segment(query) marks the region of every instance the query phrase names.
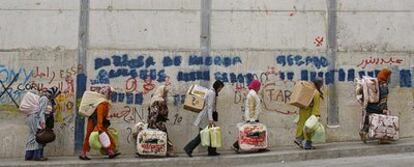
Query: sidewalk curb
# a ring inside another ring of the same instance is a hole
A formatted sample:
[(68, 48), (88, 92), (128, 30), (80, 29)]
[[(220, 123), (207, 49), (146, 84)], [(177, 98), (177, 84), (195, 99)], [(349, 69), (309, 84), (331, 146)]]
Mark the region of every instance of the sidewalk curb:
[(130, 157), (122, 157), (118, 159), (111, 160), (107, 159), (100, 159), (96, 158), (90, 161), (81, 161), (76, 158), (78, 157), (51, 157), (49, 161), (44, 162), (40, 162), (16, 160), (7, 160), (0, 163), (0, 167), (7, 166), (22, 166), (26, 167), (35, 166), (55, 166), (74, 167), (99, 166), (128, 167), (132, 166), (149, 167), (160, 167), (177, 166), (184, 167), (195, 166), (199, 167), (224, 166), (232, 166), (269, 163), (276, 162), (283, 162), (300, 161), (320, 159), (329, 159), (345, 157), (367, 156), (387, 154), (414, 152), (414, 139), (403, 139), (393, 144), (383, 145), (379, 145), (375, 143), (363, 144), (360, 142), (345, 142), (316, 145), (317, 149), (308, 151), (298, 149), (293, 146), (272, 149), (270, 152), (249, 154), (227, 154), (217, 157), (211, 157), (201, 156), (190, 158), (182, 156), (175, 158), (161, 158), (141, 159)]

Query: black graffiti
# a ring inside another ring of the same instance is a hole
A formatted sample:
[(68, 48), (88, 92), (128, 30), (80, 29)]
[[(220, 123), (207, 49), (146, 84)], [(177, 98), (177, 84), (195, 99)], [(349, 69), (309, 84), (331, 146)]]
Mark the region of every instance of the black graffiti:
[(7, 93), (9, 97), (15, 105), (19, 108), (19, 105), (18, 104), (8, 90), (9, 90), (11, 86), (17, 79), (19, 75), (18, 73), (13, 79), (7, 86), (7, 88), (4, 84), (0, 79), (0, 83), (4, 90), (0, 95), (0, 99), (5, 93)]
[(131, 127), (129, 127), (126, 129), (128, 134), (127, 137), (127, 143), (130, 144), (131, 142), (132, 141), (134, 140), (130, 138), (134, 138), (133, 137), (132, 133), (133, 131)]
[(182, 119), (182, 115), (181, 117), (177, 112), (174, 116), (175, 117), (174, 121), (174, 125), (179, 124), (180, 124), (183, 118)]
[(18, 90), (22, 91), (29, 90), (36, 90), (40, 91), (40, 89), (36, 83), (32, 82), (25, 84), (20, 83), (22, 84), (18, 84), (17, 89)]

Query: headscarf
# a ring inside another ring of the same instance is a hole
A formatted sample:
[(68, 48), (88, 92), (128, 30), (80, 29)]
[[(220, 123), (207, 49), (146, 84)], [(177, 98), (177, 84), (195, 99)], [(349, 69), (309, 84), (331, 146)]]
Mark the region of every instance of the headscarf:
[(317, 77), (313, 79), (312, 82), (315, 86), (315, 87), (318, 91), (320, 94), (320, 96), (323, 100), (323, 93), (321, 89), (323, 85), (323, 79), (321, 77)]
[(377, 77), (378, 81), (382, 82), (386, 82), (388, 81), (390, 76), (391, 76), (392, 72), (388, 69), (385, 68), (383, 69), (378, 73)]
[(150, 100), (151, 105), (156, 102), (158, 101), (161, 102), (166, 101), (165, 97), (163, 96), (166, 94), (167, 94), (170, 88), (168, 86), (162, 85), (158, 87), (154, 93), (151, 98), (151, 102)]
[(261, 86), (261, 84), (259, 80), (253, 80), (249, 85), (249, 87), (248, 85), (249, 90), (255, 90), (257, 92), (260, 90)]
[(50, 99), (54, 99), (58, 96), (59, 96), (61, 92), (58, 87), (54, 86), (49, 88), (45, 91), (45, 95)]
[(109, 86), (103, 86), (99, 91), (99, 93), (103, 95), (108, 99), (112, 98), (109, 96), (112, 94), (113, 90), (113, 88)]

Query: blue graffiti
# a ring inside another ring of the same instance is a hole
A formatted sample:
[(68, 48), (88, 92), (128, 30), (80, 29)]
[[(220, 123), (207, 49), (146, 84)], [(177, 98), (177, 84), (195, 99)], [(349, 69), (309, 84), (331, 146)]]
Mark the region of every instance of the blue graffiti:
[(213, 74), (215, 75), (214, 76), (215, 80), (219, 80), (225, 83), (244, 83), (248, 84), (255, 79), (255, 75), (251, 73), (244, 74), (238, 73), (240, 74), (233, 73), (221, 72), (217, 72)]
[(144, 100), (143, 94), (142, 93), (139, 93), (135, 94), (135, 104), (140, 105), (142, 105)]
[[(335, 80), (337, 80), (340, 82), (351, 82), (355, 80), (356, 74), (360, 79), (364, 76), (376, 77), (378, 75), (379, 71), (380, 70), (375, 70), (367, 71), (363, 70), (356, 72), (355, 69), (343, 69), (341, 68), (337, 70), (325, 71), (314, 72), (316, 71), (301, 70), (300, 74), (300, 79), (309, 81), (314, 79), (318, 76), (324, 79), (326, 84), (334, 84)], [(412, 74), (411, 70), (403, 69), (399, 71), (400, 77), (399, 75), (400, 81), (400, 87), (412, 87)], [(280, 78), (281, 80), (285, 80), (285, 74), (286, 72), (281, 72), (280, 74)], [(291, 80), (289, 77), (286, 79)], [(290, 72), (287, 72), (288, 76)]]
[(210, 80), (210, 71), (199, 71), (185, 72), (179, 71), (177, 77), (177, 81), (185, 81), (185, 82), (201, 80), (208, 81)]
[(94, 84), (108, 84), (110, 83), (109, 79), (109, 75), (107, 71), (102, 69), (102, 70), (99, 71), (97, 76), (96, 79), (96, 83)]
[(95, 70), (96, 70), (102, 67), (109, 66), (111, 65), (111, 62), (109, 58), (96, 58), (95, 61)]
[[(7, 68), (6, 66), (2, 65), (0, 65), (0, 76), (3, 76), (3, 78), (0, 78), (1, 81), (5, 84), (7, 84), (11, 82), (16, 75), (18, 75), (17, 81), (22, 84), (27, 84), (31, 78), (33, 73), (33, 70), (31, 70), (29, 71), (24, 68), (18, 68), (20, 69), (16, 72), (15, 70)], [(18, 79), (22, 77), (23, 77), (23, 81), (21, 83)]]
[(140, 68), (143, 67), (147, 68), (156, 64), (153, 57), (148, 55), (142, 54), (144, 55), (138, 55), (134, 58), (130, 58), (128, 54), (124, 54), (122, 55), (115, 55), (111, 56), (112, 60), (108, 58), (96, 58), (95, 61), (95, 70), (99, 69), (106, 66), (111, 66), (111, 62), (115, 67), (128, 67), (132, 69)]
[[(131, 104), (142, 105), (143, 103), (143, 94), (141, 92), (139, 93), (134, 94), (129, 92), (127, 93), (117, 92), (113, 92), (111, 97), (111, 101), (117, 103), (122, 103)], [(126, 98), (126, 103), (125, 101)]]
[(347, 77), (347, 81), (354, 81), (355, 77), (355, 70), (353, 69), (349, 69), (348, 72)]
[[(12, 96), (5, 95), (1, 96), (0, 99), (0, 104), (8, 104), (13, 103), (13, 100), (20, 100), (21, 97), (22, 99), (22, 95), (23, 91), (16, 89), (11, 88), (7, 89), (7, 91)], [(3, 90), (4, 91), (0, 91), (1, 92), (5, 91)]]
[(164, 67), (175, 66), (180, 66), (182, 62), (182, 57), (180, 56), (176, 56), (172, 57), (168, 56), (165, 56), (163, 59), (163, 65)]
[(134, 97), (133, 93), (126, 93), (126, 103), (129, 104), (133, 104), (134, 102)]
[(189, 60), (189, 64), (190, 66), (195, 65), (204, 65), (209, 66), (215, 64), (213, 65), (228, 67), (233, 65), (242, 64), (241, 58), (238, 56), (231, 56), (233, 57), (227, 56), (213, 56), (215, 57), (209, 56), (204, 56), (206, 57), (195, 55), (190, 55)]
[(173, 104), (176, 106), (184, 104), (185, 99), (185, 95), (183, 95), (175, 94), (174, 96), (173, 94), (174, 102)]
[[(108, 72), (102, 68), (98, 74), (97, 79), (98, 80), (94, 82), (107, 83), (109, 83), (109, 79), (113, 78), (122, 77), (130, 77), (134, 78), (138, 77), (143, 80), (147, 79), (147, 77), (148, 77), (153, 80), (157, 80), (157, 81), (161, 82), (165, 81), (166, 76), (164, 68), (158, 71), (155, 69), (142, 69), (138, 71), (137, 70), (137, 69), (117, 68), (119, 69), (111, 69), (107, 75)], [(99, 74), (103, 73), (102, 74), (102, 75)]]
[(118, 93), (118, 102), (124, 102), (125, 97), (125, 93)]
[[(134, 58), (130, 58), (127, 53), (122, 55), (115, 55), (111, 56), (111, 59), (107, 58), (95, 58), (95, 70), (103, 67), (112, 65), (117, 68), (101, 69), (98, 73), (95, 80), (91, 80), (91, 84), (109, 84), (110, 79), (120, 77), (127, 77), (136, 78), (138, 77), (143, 80), (149, 78), (153, 80), (157, 80), (159, 82), (164, 82), (166, 78), (165, 70), (163, 69), (157, 71), (155, 68), (156, 63), (153, 57), (144, 54), (142, 55), (138, 55)], [(168, 56), (164, 57), (163, 64), (166, 67), (174, 65), (175, 66), (181, 66), (181, 56), (175, 56), (172, 58)], [(151, 67), (154, 69), (147, 69)]]
[(113, 92), (111, 96), (111, 100), (112, 102), (116, 102), (118, 97), (118, 93), (117, 92)]
[(300, 55), (278, 55), (280, 56), (276, 56), (276, 60), (277, 64), (284, 66), (288, 65), (289, 66), (294, 66), (292, 65), (300, 66), (305, 65), (307, 66), (312, 64), (313, 65), (318, 69), (325, 67), (327, 67), (329, 64), (328, 60), (324, 57), (320, 56), (306, 56), (304, 57)]
[(400, 87), (412, 87), (412, 75), (410, 71), (411, 70), (400, 70)]
[(112, 56), (113, 64), (116, 67), (124, 67), (135, 68), (139, 68), (143, 67), (147, 68), (155, 64), (154, 60), (152, 56), (140, 55), (135, 58), (130, 59), (128, 55), (126, 54), (122, 55), (123, 56), (114, 55)]

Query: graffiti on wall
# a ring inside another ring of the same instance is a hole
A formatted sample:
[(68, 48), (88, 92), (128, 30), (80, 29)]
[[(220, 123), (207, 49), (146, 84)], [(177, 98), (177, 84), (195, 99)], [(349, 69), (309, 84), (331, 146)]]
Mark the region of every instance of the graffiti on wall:
[(19, 68), (18, 70), (11, 68), (10, 68), (5, 65), (0, 65), (0, 80), (1, 84), (0, 91), (2, 95), (1, 97), (0, 95), (0, 104), (13, 104), (17, 106), (17, 101), (21, 98), (22, 92), (15, 87), (18, 85), (24, 85), (28, 83), (30, 81), (33, 71), (25, 68)]
[(403, 61), (403, 59), (391, 57), (387, 58), (378, 58), (368, 57), (370, 58), (362, 59), (360, 64), (357, 65), (357, 67), (359, 67), (363, 69), (367, 67), (369, 65), (382, 65), (386, 64), (393, 65), (400, 65)]
[[(95, 68), (96, 74), (91, 81), (92, 85), (96, 83), (110, 83), (115, 79), (120, 78), (124, 81), (124, 85), (120, 91), (115, 92), (112, 96), (112, 100), (116, 103), (131, 105), (143, 105), (151, 97), (149, 96), (156, 86), (162, 83), (171, 85), (175, 82), (186, 82), (220, 80), (227, 84), (231, 84), (234, 89), (234, 96), (233, 100), (234, 104), (243, 106), (245, 97), (247, 93), (247, 85), (254, 79), (259, 79), (262, 83), (262, 97), (265, 109), (289, 115), (297, 112), (294, 108), (290, 108), (288, 103), (293, 85), (292, 81), (299, 80), (311, 80), (317, 77), (323, 78), (326, 84), (333, 84), (336, 82), (353, 82), (355, 78), (365, 76), (375, 76), (379, 71), (379, 69), (366, 70), (365, 67), (372, 64), (381, 64), (398, 65), (405, 60), (397, 58), (364, 59), (362, 62), (354, 67), (341, 67), (331, 70), (327, 70), (330, 63), (324, 55), (309, 55), (287, 54), (278, 55), (274, 56), (274, 62), (270, 62), (266, 65), (267, 69), (256, 69), (257, 71), (251, 71), (247, 72), (240, 70), (239, 66), (247, 63), (239, 56), (233, 55), (201, 56), (192, 54), (185, 56), (172, 54), (157, 58), (155, 58), (149, 54), (139, 54), (135, 55), (121, 54), (116, 55), (99, 57), (95, 58)], [(412, 87), (411, 79), (412, 73), (411, 70), (400, 67), (399, 72), (399, 81), (400, 87)], [(171, 94), (174, 106), (180, 106), (184, 103), (185, 91)], [(202, 70), (196, 66), (219, 66), (221, 70), (216, 70), (212, 72), (211, 68)], [(315, 44), (322, 45), (323, 37), (318, 37)], [(177, 70), (169, 70), (169, 68), (174, 68)], [(119, 85), (119, 80), (114, 83)], [(225, 70), (227, 69), (238, 69), (236, 70)]]
[(74, 77), (83, 66), (72, 66), (68, 68), (57, 69), (47, 66), (37, 66), (32, 69), (24, 67), (18, 68), (17, 69), (7, 67), (6, 65), (0, 65), (0, 80), (1, 84), (0, 91), (2, 95), (0, 98), (0, 103), (5, 106), (10, 104), (14, 104), (14, 108), (6, 108), (10, 111), (18, 111), (18, 104), (25, 92), (30, 91), (38, 92), (46, 89), (49, 87), (56, 86), (63, 92), (55, 99), (56, 105), (55, 121), (62, 128), (69, 126), (73, 119), (73, 112), (75, 107), (74, 98), (75, 88)]
[[(281, 71), (279, 75), (281, 80), (312, 80), (317, 77), (324, 78), (326, 84), (333, 84), (337, 81), (342, 82), (353, 82), (355, 78), (364, 76), (368, 76), (375, 77), (380, 70), (380, 69), (367, 70), (362, 68), (365, 65), (357, 65), (357, 68), (341, 68), (330, 70), (328, 72), (327, 68), (330, 62), (326, 58), (322, 56), (306, 56), (304, 57), (300, 55), (279, 55), (274, 58)], [(399, 76), (399, 83), (400, 87), (412, 87), (412, 72), (409, 68), (399, 67)], [(390, 65), (395, 65), (399, 64), (404, 60), (400, 59), (395, 59), (389, 58), (387, 62)], [(298, 67), (296, 69), (293, 67)]]

